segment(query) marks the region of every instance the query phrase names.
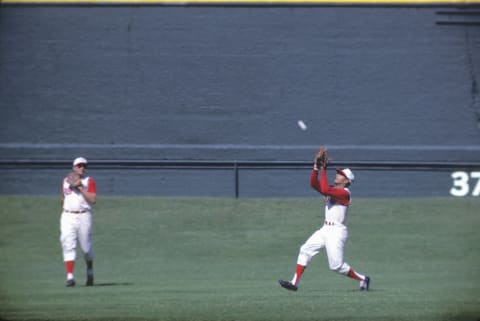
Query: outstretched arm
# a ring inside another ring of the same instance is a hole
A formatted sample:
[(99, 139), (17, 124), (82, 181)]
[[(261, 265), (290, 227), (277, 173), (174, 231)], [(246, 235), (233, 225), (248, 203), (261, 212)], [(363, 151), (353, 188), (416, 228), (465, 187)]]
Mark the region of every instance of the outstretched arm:
[(321, 193), (320, 184), (319, 180), (318, 179), (318, 168), (315, 166), (311, 173), (310, 179), (310, 183), (311, 187)]
[(329, 196), (333, 198), (338, 202), (345, 205), (349, 203), (350, 199), (350, 193), (346, 189), (333, 187), (329, 185), (326, 173), (326, 168), (321, 168), (320, 179), (318, 179), (318, 169), (314, 168), (311, 174), (310, 181), (311, 187), (318, 191), (320, 193), (325, 196)]

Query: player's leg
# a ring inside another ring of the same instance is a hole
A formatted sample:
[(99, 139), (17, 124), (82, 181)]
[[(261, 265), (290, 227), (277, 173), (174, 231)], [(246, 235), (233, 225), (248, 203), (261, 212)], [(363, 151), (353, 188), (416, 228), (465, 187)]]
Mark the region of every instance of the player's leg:
[(320, 229), (313, 233), (301, 247), (299, 253), (297, 260), (297, 267), (296, 272), (292, 281), (296, 285), (298, 284), (305, 268), (308, 266), (312, 258), (319, 253), (321, 249), (325, 247), (324, 230)]
[(346, 275), (351, 278), (356, 280), (359, 281), (360, 289), (362, 291), (367, 291), (369, 290), (370, 282), (370, 277), (367, 276), (359, 273), (352, 268), (350, 266), (349, 269)]
[(94, 280), (93, 263), (93, 259), (89, 260), (86, 260), (87, 270), (87, 275), (86, 286), (93, 286), (94, 284)]
[(75, 218), (72, 214), (62, 213), (60, 221), (60, 242), (61, 242), (63, 258), (65, 266), (67, 278), (67, 286), (75, 286), (74, 273), (74, 267), (76, 256), (76, 247), (77, 237), (76, 239), (77, 228)]
[(80, 245), (83, 253), (86, 264), (87, 270), (87, 274), (86, 272), (87, 277), (86, 286), (93, 286), (94, 276), (93, 265), (94, 253), (92, 245), (92, 217), (91, 213), (82, 214), (80, 227), (79, 230), (79, 237), (78, 235)]
[(346, 229), (335, 228), (331, 230), (328, 237), (326, 241), (326, 249), (329, 266), (331, 270), (354, 279), (360, 282), (360, 286), (362, 290), (368, 290), (369, 282), (369, 278), (359, 273), (352, 268), (348, 263), (344, 262), (344, 251), (345, 247), (348, 237), (348, 233)]
[(307, 267), (311, 260), (325, 245), (322, 228), (311, 235), (307, 240), (300, 248), (299, 254), (297, 258), (297, 263), (294, 275), (290, 282), (281, 280), (279, 281), (281, 286), (290, 290), (296, 291), (298, 289), (298, 285), (306, 267)]
[(347, 275), (350, 268), (348, 264), (344, 262), (344, 250), (347, 238), (347, 230), (342, 228), (338, 228), (330, 227), (326, 239), (326, 252), (329, 266), (330, 270), (337, 272), (343, 275)]

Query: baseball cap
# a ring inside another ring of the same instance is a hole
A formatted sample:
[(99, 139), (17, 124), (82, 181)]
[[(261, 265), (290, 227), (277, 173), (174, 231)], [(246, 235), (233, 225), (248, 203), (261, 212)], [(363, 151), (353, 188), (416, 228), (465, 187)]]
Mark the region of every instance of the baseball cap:
[(338, 168), (337, 170), (336, 168), (337, 173), (338, 173), (342, 175), (347, 178), (350, 182), (353, 182), (355, 177), (352, 171), (348, 168), (342, 169)]
[(86, 158), (82, 157), (80, 157), (76, 158), (73, 162), (73, 166), (75, 166), (79, 164), (86, 164), (88, 163)]

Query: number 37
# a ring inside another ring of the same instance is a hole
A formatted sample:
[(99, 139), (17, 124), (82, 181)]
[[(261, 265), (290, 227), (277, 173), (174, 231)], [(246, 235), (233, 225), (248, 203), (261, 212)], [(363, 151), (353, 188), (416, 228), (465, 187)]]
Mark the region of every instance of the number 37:
[[(460, 197), (465, 196), (470, 192), (471, 185), (473, 188), (471, 195), (474, 196), (480, 196), (480, 172), (473, 172), (469, 173), (461, 171), (451, 173), (451, 177), (453, 180), (453, 186), (450, 190), (451, 195)], [(476, 183), (473, 182), (474, 179), (477, 179)], [(472, 178), (472, 182), (468, 181)]]

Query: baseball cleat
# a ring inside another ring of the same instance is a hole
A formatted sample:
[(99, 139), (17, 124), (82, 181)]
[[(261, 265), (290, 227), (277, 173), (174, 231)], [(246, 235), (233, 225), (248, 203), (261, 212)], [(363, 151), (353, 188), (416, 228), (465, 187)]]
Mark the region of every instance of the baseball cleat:
[(360, 291), (368, 291), (369, 289), (370, 282), (370, 278), (371, 277), (367, 276), (366, 275), (365, 280), (360, 281)]
[(290, 282), (289, 281), (279, 280), (279, 284), (284, 288), (288, 290), (295, 291), (299, 290), (298, 289), (298, 287)]
[(89, 275), (88, 277), (87, 275), (86, 286), (93, 286), (94, 284), (94, 277), (93, 275)]
[(68, 281), (67, 279), (66, 286), (67, 287), (74, 287), (75, 285), (76, 284), (74, 279), (69, 279)]

